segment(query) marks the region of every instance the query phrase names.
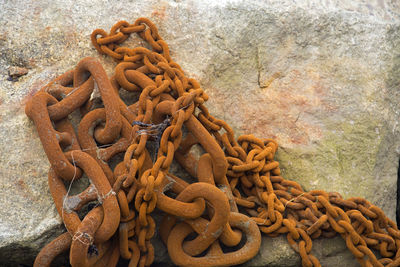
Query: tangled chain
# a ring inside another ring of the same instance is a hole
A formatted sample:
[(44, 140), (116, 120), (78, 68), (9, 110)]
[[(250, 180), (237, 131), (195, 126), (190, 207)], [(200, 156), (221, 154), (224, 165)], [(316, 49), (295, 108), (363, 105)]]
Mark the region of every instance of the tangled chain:
[[(273, 140), (257, 138), (251, 135), (242, 135), (236, 140), (230, 126), (225, 122), (210, 115), (204, 104), (208, 97), (196, 80), (186, 77), (180, 66), (171, 59), (166, 42), (160, 37), (154, 24), (145, 18), (139, 18), (133, 25), (123, 20), (114, 25), (109, 33), (99, 29), (95, 30), (91, 37), (93, 45), (102, 54), (107, 54), (119, 62), (113, 76), (109, 78), (99, 62), (93, 58), (85, 58), (72, 70), (62, 75), (47, 85), (31, 98), (26, 107), (26, 113), (34, 122), (51, 166), (48, 177), (50, 191), (67, 231), (44, 247), (35, 260), (35, 266), (49, 266), (57, 255), (69, 249), (71, 266), (115, 266), (121, 257), (129, 261), (129, 266), (150, 266), (154, 260), (154, 249), (151, 242), (156, 226), (152, 213), (156, 208), (165, 214), (158, 231), (173, 262), (182, 266), (228, 266), (244, 263), (257, 255), (261, 242), (261, 232), (273, 237), (286, 233), (290, 246), (300, 254), (303, 266), (320, 266), (318, 259), (311, 254), (312, 240), (319, 237), (332, 237), (339, 233), (345, 241), (347, 246), (362, 266), (400, 266), (400, 232), (394, 222), (385, 216), (382, 210), (364, 199), (356, 197), (344, 200), (339, 193), (330, 193), (320, 190), (304, 191), (298, 183), (282, 178), (278, 162), (273, 159), (279, 145)], [(91, 185), (78, 195), (71, 196), (64, 183), (79, 179), (85, 172)], [(132, 33), (136, 33), (151, 46), (152, 51), (144, 47), (130, 48), (120, 46)], [(190, 184), (169, 171), (174, 158), (197, 182)], [(119, 96), (120, 89), (140, 93), (139, 101), (128, 106)], [(76, 133), (68, 116), (76, 110), (80, 111), (81, 119)], [(91, 201), (97, 205), (81, 219), (77, 213)], [(115, 167), (111, 168), (110, 159), (122, 152), (125, 156)], [(195, 145), (201, 146), (205, 152), (197, 158), (190, 149)], [(96, 104), (93, 97), (95, 90), (100, 92), (101, 105)], [(156, 153), (149, 153), (149, 141), (155, 142)], [(372, 249), (377, 250), (381, 257), (376, 257)]]

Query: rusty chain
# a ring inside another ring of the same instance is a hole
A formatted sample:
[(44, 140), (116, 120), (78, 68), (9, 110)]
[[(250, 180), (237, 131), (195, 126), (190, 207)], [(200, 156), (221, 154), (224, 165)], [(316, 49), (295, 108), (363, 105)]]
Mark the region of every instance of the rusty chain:
[[(45, 246), (37, 256), (34, 266), (49, 266), (56, 256), (69, 249), (71, 266), (116, 266), (120, 257), (129, 260), (129, 266), (148, 266), (152, 264), (155, 252), (151, 240), (156, 231), (156, 224), (151, 214), (156, 208), (165, 214), (158, 231), (173, 262), (182, 266), (228, 266), (244, 263), (257, 255), (261, 242), (261, 232), (272, 237), (285, 234), (291, 247), (300, 254), (303, 266), (321, 266), (317, 258), (311, 254), (312, 240), (319, 237), (332, 237), (339, 233), (345, 241), (347, 246), (362, 266), (400, 266), (400, 232), (395, 223), (386, 216), (381, 209), (362, 198), (343, 199), (340, 194), (320, 190), (304, 191), (298, 183), (284, 179), (280, 174), (279, 163), (273, 159), (279, 146), (274, 140), (257, 138), (251, 135), (243, 135), (236, 139), (233, 131), (227, 123), (210, 115), (204, 103), (209, 98), (196, 80), (186, 77), (179, 65), (172, 60), (167, 43), (161, 38), (155, 25), (146, 18), (140, 18), (133, 24), (123, 21), (116, 23), (108, 33), (98, 28), (91, 35), (92, 43), (99, 53), (109, 55), (118, 62), (113, 76), (109, 79), (100, 63), (94, 58), (83, 58), (75, 68), (52, 81), (32, 97), (26, 105), (26, 114), (33, 120), (50, 164), (48, 182), (57, 210), (68, 231)], [(189, 184), (169, 171), (174, 158), (197, 182)], [(72, 196), (69, 191), (72, 182), (81, 178), (85, 173), (91, 183), (83, 192)], [(137, 33), (152, 49), (143, 47), (129, 48), (120, 46), (133, 33)], [(120, 96), (120, 90), (141, 93), (136, 103), (127, 105)], [(81, 119), (76, 132), (71, 122), (70, 114), (77, 110), (80, 112)], [(78, 214), (89, 203), (97, 203), (81, 220)], [(199, 158), (190, 150), (195, 145), (201, 146), (204, 152)], [(114, 168), (111, 164), (116, 155), (123, 153), (123, 158)], [(100, 93), (101, 105), (96, 105), (92, 95)], [(155, 144), (155, 152), (151, 153), (150, 142)]]

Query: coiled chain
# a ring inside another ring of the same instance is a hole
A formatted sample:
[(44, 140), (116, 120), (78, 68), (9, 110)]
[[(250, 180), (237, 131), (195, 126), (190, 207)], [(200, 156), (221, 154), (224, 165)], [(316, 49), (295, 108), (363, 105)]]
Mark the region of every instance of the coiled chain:
[[(161, 38), (155, 25), (146, 18), (140, 18), (131, 24), (123, 20), (114, 25), (109, 33), (99, 28), (92, 33), (91, 41), (99, 53), (109, 55), (118, 62), (113, 76), (109, 78), (100, 63), (94, 58), (83, 58), (74, 69), (60, 76), (37, 92), (26, 105), (26, 114), (33, 120), (50, 163), (48, 182), (58, 212), (62, 218), (67, 231), (44, 247), (35, 260), (35, 266), (49, 266), (55, 257), (69, 248), (71, 266), (115, 266), (121, 257), (129, 261), (129, 266), (148, 266), (152, 264), (155, 252), (151, 240), (156, 231), (156, 223), (151, 214), (156, 208), (165, 214), (159, 229), (159, 235), (167, 247), (171, 259), (177, 266), (228, 266), (244, 263), (257, 255), (261, 242), (261, 232), (272, 237), (285, 234), (291, 247), (300, 254), (303, 266), (320, 266), (318, 259), (311, 254), (312, 239), (340, 234), (348, 247), (362, 266), (400, 266), (400, 232), (395, 223), (386, 216), (381, 209), (362, 198), (343, 199), (340, 194), (318, 190), (306, 192), (298, 183), (284, 179), (274, 158), (278, 145), (274, 140), (257, 138), (251, 135), (243, 135), (236, 139), (232, 128), (225, 122), (212, 116), (204, 104), (208, 97), (195, 79), (187, 78), (180, 66), (172, 60), (167, 43)], [(78, 195), (71, 195), (65, 185), (81, 178), (84, 173), (89, 178), (90, 186)], [(189, 183), (169, 171), (174, 159), (198, 182)], [(137, 33), (150, 47), (127, 48), (120, 45), (133, 33)], [(138, 102), (128, 105), (119, 97), (122, 90), (139, 94)], [(76, 132), (71, 122), (70, 114), (79, 110), (81, 118)], [(96, 204), (81, 220), (77, 213), (90, 203)], [(195, 145), (205, 150), (199, 157), (192, 152)], [(95, 93), (100, 93), (101, 103), (96, 103)], [(118, 153), (125, 156), (115, 165)], [(379, 252), (380, 258), (375, 256), (374, 251)]]

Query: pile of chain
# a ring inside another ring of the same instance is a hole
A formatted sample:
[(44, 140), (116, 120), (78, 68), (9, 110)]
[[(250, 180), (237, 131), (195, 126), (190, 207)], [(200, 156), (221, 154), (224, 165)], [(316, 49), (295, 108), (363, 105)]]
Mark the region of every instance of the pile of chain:
[[(165, 215), (159, 227), (159, 235), (167, 247), (171, 260), (180, 266), (229, 266), (244, 263), (257, 255), (261, 242), (261, 232), (273, 237), (286, 233), (290, 246), (300, 254), (303, 266), (320, 266), (318, 259), (311, 254), (312, 240), (319, 237), (332, 237), (339, 233), (362, 266), (400, 266), (400, 232), (395, 223), (385, 216), (381, 209), (361, 198), (343, 199), (339, 193), (330, 193), (320, 190), (305, 192), (299, 184), (280, 177), (279, 163), (273, 160), (278, 147), (275, 141), (244, 134), (236, 140), (230, 126), (225, 122), (210, 115), (204, 104), (208, 97), (196, 80), (186, 77), (180, 66), (171, 59), (166, 42), (160, 37), (154, 24), (145, 18), (139, 18), (133, 25), (123, 20), (114, 25), (109, 33), (97, 28), (91, 36), (95, 48), (102, 54), (107, 54), (119, 62), (113, 76), (109, 78), (99, 62), (93, 58), (85, 58), (72, 70), (62, 75), (47, 85), (32, 97), (26, 107), (26, 113), (35, 123), (39, 136), (51, 165), (48, 177), (49, 187), (58, 212), (68, 230), (43, 248), (35, 260), (35, 266), (49, 266), (56, 256), (68, 249), (71, 266), (115, 266), (121, 257), (129, 261), (129, 266), (150, 266), (154, 260), (154, 249), (151, 242), (157, 227), (151, 213), (157, 208)], [(85, 173), (91, 185), (78, 195), (71, 195), (65, 184), (78, 180)], [(120, 46), (132, 33), (136, 33), (151, 46), (151, 50), (144, 47), (130, 48)], [(190, 184), (169, 171), (174, 158), (197, 182)], [(140, 93), (139, 101), (128, 106), (120, 96), (121, 90)], [(71, 113), (78, 110), (81, 119), (76, 132), (71, 122)], [(81, 220), (78, 214), (89, 203), (97, 203)], [(113, 157), (123, 152), (125, 157), (113, 168), (110, 164)], [(199, 157), (194, 154), (192, 148), (195, 144), (205, 150)], [(101, 104), (93, 97), (98, 90), (101, 97)], [(378, 250), (380, 257), (376, 257), (373, 250)], [(150, 142), (156, 152), (151, 153)]]

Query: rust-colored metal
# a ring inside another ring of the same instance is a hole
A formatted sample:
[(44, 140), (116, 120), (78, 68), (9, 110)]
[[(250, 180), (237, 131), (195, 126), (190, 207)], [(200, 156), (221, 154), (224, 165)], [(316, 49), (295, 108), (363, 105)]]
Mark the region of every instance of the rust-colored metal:
[(243, 214), (231, 212), (230, 214), (229, 223), (234, 227), (241, 230), (246, 237), (246, 243), (238, 250), (233, 252), (223, 253), (223, 252), (217, 241), (212, 244), (207, 254), (202, 257), (193, 257), (186, 253), (183, 248), (184, 246), (184, 240), (194, 229), (186, 223), (180, 223), (172, 230), (168, 240), (168, 251), (174, 263), (180, 266), (230, 266), (243, 263), (254, 257), (258, 252), (261, 242), (261, 235), (255, 222), (251, 220)]
[(72, 239), (71, 235), (67, 232), (62, 234), (44, 247), (42, 249), (36, 258), (33, 266), (36, 267), (50, 267), (51, 263), (56, 257), (56, 256), (69, 249), (71, 245)]
[[(35, 260), (35, 266), (49, 266), (54, 258), (63, 251), (70, 249), (71, 266), (116, 266), (120, 257), (129, 260), (129, 266), (150, 266), (156, 254), (151, 242), (156, 230), (156, 223), (151, 215), (156, 207), (165, 214), (159, 229), (159, 233), (174, 263), (183, 266), (229, 266), (244, 263), (256, 255), (260, 247), (262, 233), (272, 237), (285, 234), (290, 245), (301, 257), (303, 266), (320, 266), (318, 259), (312, 255), (312, 239), (340, 234), (348, 247), (362, 266), (400, 266), (400, 232), (395, 223), (385, 216), (382, 210), (361, 198), (343, 199), (339, 193), (316, 190), (305, 192), (298, 183), (284, 179), (280, 174), (279, 163), (273, 159), (279, 146), (274, 140), (257, 138), (251, 135), (243, 135), (236, 139), (230, 126), (225, 122), (212, 116), (204, 104), (209, 99), (196, 80), (186, 77), (179, 65), (170, 58), (168, 45), (160, 36), (155, 25), (147, 18), (139, 18), (134, 24), (122, 20), (114, 25), (109, 33), (100, 29), (94, 31), (90, 39), (99, 53), (109, 55), (119, 62), (112, 77), (108, 78), (101, 64), (95, 58), (85, 58), (78, 63), (76, 68), (58, 77), (35, 94), (26, 105), (26, 113), (34, 122), (50, 164), (48, 182), (57, 210), (68, 230), (43, 248)], [(197, 181), (190, 184), (172, 173), (170, 168), (174, 158)], [(151, 50), (143, 47), (129, 48), (120, 46), (132, 33), (136, 33), (151, 46)], [(83, 173), (89, 178), (90, 186), (74, 196), (70, 192), (71, 183), (81, 178)], [(119, 95), (120, 89), (139, 94), (138, 102), (127, 105)], [(76, 134), (69, 115), (79, 109), (81, 117)], [(80, 219), (79, 215), (91, 201), (97, 206)], [(202, 147), (205, 153), (197, 157), (191, 148), (196, 145)], [(102, 104), (97, 106), (92, 99), (98, 90)], [(238, 205), (245, 211), (247, 215), (238, 213)], [(191, 234), (196, 235), (191, 241), (184, 240)], [(225, 253), (219, 243), (230, 249)], [(247, 241), (237, 248), (243, 238)], [(377, 251), (383, 258), (374, 256)], [(118, 161), (116, 167), (109, 163)], [(123, 152), (123, 157), (115, 157)]]

